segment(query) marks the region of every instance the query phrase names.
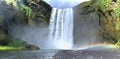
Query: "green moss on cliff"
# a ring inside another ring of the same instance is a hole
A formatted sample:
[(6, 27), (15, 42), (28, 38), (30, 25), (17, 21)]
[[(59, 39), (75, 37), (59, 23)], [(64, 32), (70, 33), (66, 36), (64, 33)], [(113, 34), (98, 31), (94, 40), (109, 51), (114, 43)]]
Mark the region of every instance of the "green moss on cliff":
[(88, 2), (85, 2), (81, 4), (84, 10), (83, 12), (82, 10), (83, 14), (87, 15), (88, 13), (93, 12), (97, 13), (97, 14), (99, 17), (99, 23), (100, 29), (99, 30), (100, 34), (102, 37), (102, 39), (100, 40), (110, 42), (114, 44), (115, 44), (116, 47), (120, 47), (120, 5), (119, 7), (120, 3), (120, 0), (115, 0), (117, 1), (111, 0), (92, 0)]
[(5, 1), (8, 5), (11, 4), (15, 7), (18, 8), (17, 4), (18, 3), (14, 1), (16, 0), (5, 0)]

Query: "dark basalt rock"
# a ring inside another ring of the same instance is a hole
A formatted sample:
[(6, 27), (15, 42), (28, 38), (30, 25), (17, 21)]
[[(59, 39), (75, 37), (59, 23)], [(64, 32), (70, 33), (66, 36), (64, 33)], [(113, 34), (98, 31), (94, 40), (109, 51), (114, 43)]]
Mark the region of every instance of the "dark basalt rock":
[(32, 45), (27, 45), (26, 48), (28, 50), (39, 50), (40, 48), (36, 46)]

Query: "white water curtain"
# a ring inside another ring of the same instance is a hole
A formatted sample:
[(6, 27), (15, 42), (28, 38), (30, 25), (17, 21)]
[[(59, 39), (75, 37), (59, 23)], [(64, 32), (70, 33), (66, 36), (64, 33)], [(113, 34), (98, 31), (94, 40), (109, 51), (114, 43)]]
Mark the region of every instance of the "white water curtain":
[(49, 30), (50, 30), (49, 33), (49, 39), (52, 40), (59, 40), (57, 41), (61, 40), (65, 42), (69, 47), (71, 46), (72, 48), (73, 42), (73, 12), (72, 8), (61, 9), (53, 8), (51, 16)]

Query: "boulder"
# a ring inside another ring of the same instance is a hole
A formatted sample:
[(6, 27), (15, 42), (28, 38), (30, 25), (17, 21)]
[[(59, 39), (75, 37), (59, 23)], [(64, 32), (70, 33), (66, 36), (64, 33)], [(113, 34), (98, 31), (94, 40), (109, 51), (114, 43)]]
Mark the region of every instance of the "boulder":
[(29, 50), (39, 50), (40, 48), (36, 46), (32, 45), (28, 44), (30, 45), (26, 45), (26, 49)]

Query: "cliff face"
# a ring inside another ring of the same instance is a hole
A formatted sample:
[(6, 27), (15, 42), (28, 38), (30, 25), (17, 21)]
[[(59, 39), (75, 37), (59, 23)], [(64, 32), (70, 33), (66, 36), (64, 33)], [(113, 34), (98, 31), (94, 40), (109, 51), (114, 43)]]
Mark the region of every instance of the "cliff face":
[[(9, 29), (15, 20), (13, 19), (16, 19), (17, 15), (15, 14), (18, 13), (12, 5), (7, 5), (5, 1), (1, 1), (0, 4), (0, 45), (7, 45), (10, 40), (10, 38), (8, 37), (10, 37), (9, 33)], [(21, 20), (16, 20), (19, 21)], [(15, 18), (15, 16), (16, 16), (16, 17)], [(13, 20), (14, 20), (14, 21), (13, 22)]]
[[(11, 41), (13, 44), (13, 41), (17, 39), (19, 40), (19, 38), (16, 37), (11, 35), (12, 30), (14, 32), (12, 29), (15, 27), (13, 26), (26, 26), (28, 25), (33, 26), (31, 25), (38, 26), (39, 24), (40, 23), (48, 23), (49, 21), (48, 17), (49, 18), (50, 17), (51, 7), (42, 1), (38, 2), (39, 1), (35, 2), (37, 1), (30, 2), (26, 0), (22, 1), (6, 0), (2, 1), (4, 0), (0, 0), (0, 47), (1, 45), (5, 46), (11, 44)], [(21, 45), (22, 44), (25, 43), (20, 41), (19, 41)]]
[(73, 33), (74, 38), (74, 42), (76, 46), (79, 45), (77, 46), (81, 46), (93, 44), (99, 42), (100, 42), (99, 27), (99, 17), (96, 12), (95, 8), (90, 7), (90, 6), (89, 2), (84, 2), (86, 3), (79, 4), (78, 6), (74, 7), (74, 35)]
[(120, 3), (119, 4), (120, 0), (115, 1), (117, 0), (91, 0), (91, 1), (83, 3), (78, 6), (77, 6), (74, 8), (75, 12), (75, 19), (74, 24), (75, 22), (74, 28), (75, 26), (74, 32), (74, 36), (75, 42), (78, 42), (79, 44), (80, 41), (85, 43), (85, 42), (90, 43), (95, 41), (96, 43), (96, 40), (102, 42), (107, 42), (115, 44), (119, 46), (120, 42), (119, 44), (120, 39), (119, 41), (120, 37), (120, 7), (118, 6)]

